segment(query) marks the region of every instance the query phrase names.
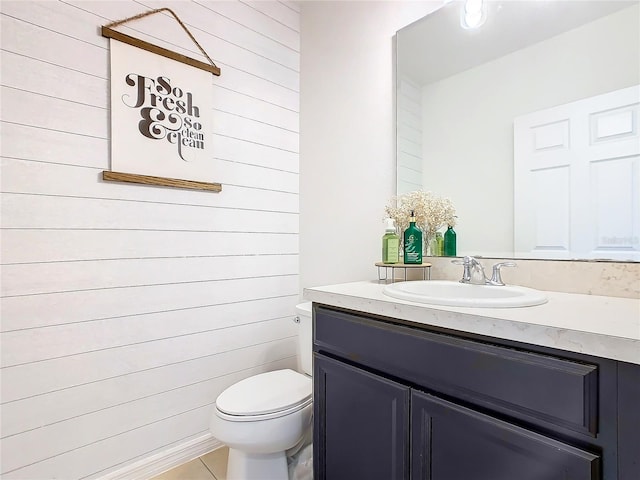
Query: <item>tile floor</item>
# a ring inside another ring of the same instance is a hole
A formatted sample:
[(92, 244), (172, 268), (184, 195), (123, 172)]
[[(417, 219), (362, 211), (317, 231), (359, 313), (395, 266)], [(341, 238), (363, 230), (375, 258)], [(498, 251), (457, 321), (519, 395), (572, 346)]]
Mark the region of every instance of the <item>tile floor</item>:
[(166, 472), (153, 478), (152, 480), (226, 480), (226, 467), (228, 452), (228, 448), (224, 447), (216, 450)]

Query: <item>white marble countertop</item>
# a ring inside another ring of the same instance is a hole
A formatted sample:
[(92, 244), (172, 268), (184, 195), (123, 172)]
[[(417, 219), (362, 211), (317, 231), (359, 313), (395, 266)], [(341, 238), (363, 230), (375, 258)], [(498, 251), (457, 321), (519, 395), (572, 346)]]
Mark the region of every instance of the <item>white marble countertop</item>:
[(550, 300), (545, 304), (531, 307), (515, 308), (478, 308), (431, 305), (394, 299), (381, 293), (385, 284), (374, 281), (368, 282), (363, 281), (304, 289), (304, 298), (311, 301), (338, 307), (400, 319), (416, 323), (522, 342), (633, 363), (640, 364), (640, 300), (623, 298), (553, 292), (545, 292)]

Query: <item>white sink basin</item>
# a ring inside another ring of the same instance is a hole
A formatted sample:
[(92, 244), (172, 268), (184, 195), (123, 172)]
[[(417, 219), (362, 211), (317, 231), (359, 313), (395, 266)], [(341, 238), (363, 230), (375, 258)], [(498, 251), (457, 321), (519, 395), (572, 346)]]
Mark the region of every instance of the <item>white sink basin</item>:
[(465, 284), (452, 281), (428, 281), (410, 281), (393, 283), (385, 286), (383, 290), (384, 294), (394, 298), (410, 301), (438, 305), (483, 308), (509, 308), (539, 305), (547, 302), (547, 297), (543, 292), (525, 287), (515, 286), (498, 286)]

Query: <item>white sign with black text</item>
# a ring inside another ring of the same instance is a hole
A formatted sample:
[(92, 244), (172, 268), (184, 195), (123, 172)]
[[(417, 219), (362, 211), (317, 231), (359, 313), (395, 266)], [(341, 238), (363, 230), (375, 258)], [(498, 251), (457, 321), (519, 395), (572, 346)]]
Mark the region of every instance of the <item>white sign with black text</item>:
[(111, 60), (111, 170), (127, 173), (208, 182), (213, 181), (211, 146), (212, 128), (212, 80), (211, 73), (123, 43), (111, 40), (110, 44)]

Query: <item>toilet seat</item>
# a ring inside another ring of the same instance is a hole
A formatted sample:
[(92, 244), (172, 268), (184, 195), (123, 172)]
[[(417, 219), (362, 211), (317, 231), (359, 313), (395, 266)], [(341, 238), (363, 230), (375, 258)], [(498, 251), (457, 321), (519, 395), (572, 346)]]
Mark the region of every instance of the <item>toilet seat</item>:
[(229, 387), (220, 394), (216, 401), (216, 414), (221, 418), (232, 421), (254, 421), (275, 418), (290, 414), (311, 404), (312, 400), (312, 382), (310, 377), (289, 369), (284, 369), (264, 373), (247, 378)]
[(288, 409), (274, 412), (256, 415), (234, 415), (223, 412), (216, 408), (215, 414), (222, 419), (234, 422), (253, 422), (273, 419), (289, 415), (303, 409), (312, 404), (312, 400), (310, 399), (302, 404), (300, 404)]

